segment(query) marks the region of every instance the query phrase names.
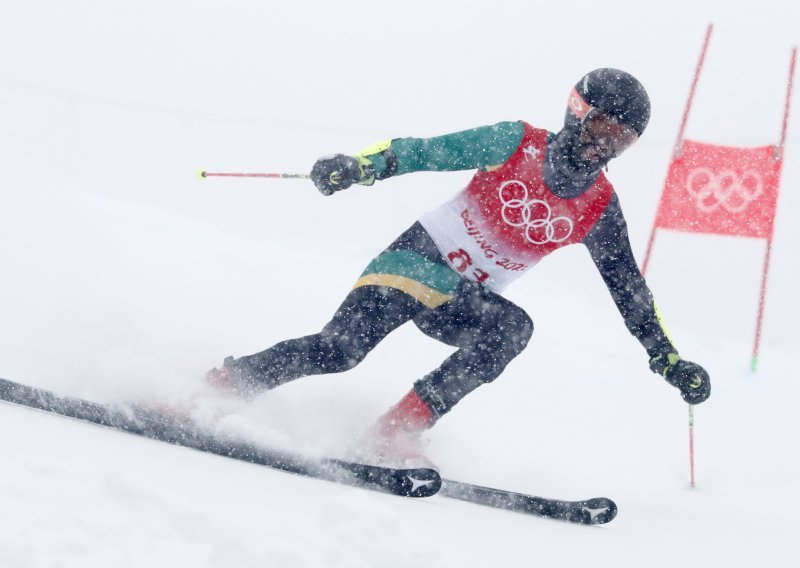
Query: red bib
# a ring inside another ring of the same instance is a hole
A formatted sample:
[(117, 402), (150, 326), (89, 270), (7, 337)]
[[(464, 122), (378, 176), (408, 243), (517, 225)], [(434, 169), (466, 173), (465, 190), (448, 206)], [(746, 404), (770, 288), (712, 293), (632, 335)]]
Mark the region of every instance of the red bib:
[(596, 223), (612, 198), (613, 188), (602, 173), (588, 189), (575, 198), (564, 199), (557, 196), (545, 185), (543, 171), (548, 132), (524, 123), (524, 136), (516, 152), (501, 166), (487, 172), (480, 171), (476, 173), (465, 190), (448, 202), (423, 216), (420, 221), (454, 269), (469, 279), (482, 283), (498, 292), (546, 255), (563, 246), (581, 242)]
[(490, 172), (477, 172), (467, 188), (468, 199), (479, 208), (487, 237), (519, 255), (532, 260), (541, 258), (562, 246), (581, 242), (595, 224), (611, 199), (613, 188), (602, 173), (588, 189), (575, 198), (565, 199), (556, 196), (546, 185), (543, 178), (543, 169), (547, 138), (547, 132), (525, 124), (525, 131), (522, 142), (516, 152), (499, 168)]

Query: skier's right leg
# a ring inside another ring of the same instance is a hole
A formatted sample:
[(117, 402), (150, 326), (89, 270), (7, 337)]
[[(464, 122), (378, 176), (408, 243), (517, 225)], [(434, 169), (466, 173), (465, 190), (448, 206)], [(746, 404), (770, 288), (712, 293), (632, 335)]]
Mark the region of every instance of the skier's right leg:
[(259, 390), (270, 389), (303, 376), (343, 372), (354, 367), (389, 333), (415, 316), (422, 306), (410, 296), (396, 289), (379, 286), (362, 286), (354, 289), (349, 293), (330, 321), (319, 333), (281, 342), (261, 352), (237, 359), (227, 358), (223, 368), (210, 372), (209, 381), (215, 383), (215, 373), (224, 375), (218, 383), (227, 383), (242, 394)]
[(460, 276), (451, 269), (427, 233), (419, 223), (415, 223), (369, 264), (331, 320), (320, 333), (282, 342), (262, 352), (237, 359), (227, 358), (221, 369), (213, 369), (207, 376), (209, 382), (223, 386), (230, 386), (244, 394), (261, 389), (268, 389), (307, 375), (341, 372), (354, 367), (389, 333), (421, 312), (441, 305), (450, 301), (461, 280)]

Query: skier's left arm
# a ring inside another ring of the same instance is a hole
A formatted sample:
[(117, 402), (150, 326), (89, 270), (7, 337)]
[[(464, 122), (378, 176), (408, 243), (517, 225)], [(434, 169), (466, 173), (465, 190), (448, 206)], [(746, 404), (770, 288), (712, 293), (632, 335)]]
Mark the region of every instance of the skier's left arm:
[(701, 366), (681, 358), (665, 330), (651, 293), (632, 253), (626, 224), (617, 196), (613, 194), (610, 203), (595, 226), (583, 241), (609, 290), (629, 330), (641, 343), (650, 357), (650, 369), (665, 377), (668, 382), (679, 389), (683, 398), (690, 404), (697, 404), (706, 400), (710, 394), (710, 380), (708, 374)]
[(505, 121), (494, 124), (428, 138), (395, 138), (371, 146), (354, 155), (336, 154), (319, 158), (312, 168), (311, 177), (319, 191), (326, 195), (331, 195), (355, 184), (371, 186), (375, 181), (419, 171), (451, 171), (485, 169), (504, 163), (517, 149), (522, 140), (525, 127), (521, 121)]

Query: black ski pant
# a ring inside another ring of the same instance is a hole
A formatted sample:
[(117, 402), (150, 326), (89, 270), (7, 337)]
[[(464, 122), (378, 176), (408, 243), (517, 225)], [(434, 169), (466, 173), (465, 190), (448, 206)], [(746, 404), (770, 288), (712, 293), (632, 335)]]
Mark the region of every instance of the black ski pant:
[(524, 310), (506, 299), (474, 282), (462, 279), (451, 300), (431, 310), (403, 291), (385, 286), (364, 286), (353, 289), (347, 296), (330, 321), (319, 333), (282, 342), (262, 352), (241, 358), (229, 363), (236, 374), (256, 388), (272, 388), (306, 375), (337, 373), (354, 368), (389, 333), (406, 322), (413, 321), (423, 333), (458, 349), (435, 370), (413, 384), (416, 392), (438, 417), (445, 414), (465, 396), (482, 384), (490, 382), (499, 376), (511, 360), (525, 348), (533, 332), (533, 322)]

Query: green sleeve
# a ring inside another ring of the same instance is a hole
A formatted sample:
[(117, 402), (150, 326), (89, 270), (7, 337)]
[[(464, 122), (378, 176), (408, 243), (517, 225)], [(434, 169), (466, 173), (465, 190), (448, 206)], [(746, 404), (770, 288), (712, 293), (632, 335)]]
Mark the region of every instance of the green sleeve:
[(401, 138), (393, 140), (388, 150), (364, 156), (373, 162), (376, 174), (386, 171), (386, 152), (391, 151), (396, 159), (395, 176), (418, 171), (450, 171), (483, 168), (504, 163), (517, 149), (523, 137), (524, 127), (523, 122), (510, 122), (506, 121), (491, 125), (430, 138)]

